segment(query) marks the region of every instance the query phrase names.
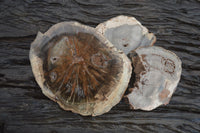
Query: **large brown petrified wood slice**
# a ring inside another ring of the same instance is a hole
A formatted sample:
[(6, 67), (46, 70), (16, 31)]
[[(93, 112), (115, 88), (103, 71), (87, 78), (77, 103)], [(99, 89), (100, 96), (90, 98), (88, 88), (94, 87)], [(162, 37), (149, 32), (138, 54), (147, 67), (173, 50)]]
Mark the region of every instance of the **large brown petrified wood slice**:
[(126, 54), (127, 54), (131, 51), (141, 46), (151, 46), (155, 43), (156, 39), (156, 38), (153, 33), (149, 33), (147, 28), (141, 25), (142, 24), (133, 17), (130, 17), (121, 15), (113, 18), (100, 24), (96, 27), (96, 30), (102, 34), (116, 47), (121, 50)]
[(130, 88), (130, 93), (126, 96), (132, 108), (134, 109), (151, 110), (163, 104), (167, 105), (172, 95), (175, 90), (180, 79), (182, 69), (181, 64), (181, 60), (173, 53), (160, 47), (153, 46), (151, 47), (143, 47), (139, 48), (134, 51), (133, 51), (128, 55), (132, 61), (134, 69), (135, 77), (135, 83), (133, 88)]
[(70, 110), (73, 112), (83, 115), (91, 115), (93, 116), (100, 115), (108, 111), (120, 101), (128, 85), (132, 70), (130, 61), (124, 53), (118, 50), (100, 34), (96, 32), (94, 28), (82, 25), (76, 22), (64, 22), (52, 26), (47, 32), (43, 34), (39, 32), (35, 40), (31, 45), (30, 58), (32, 69), (37, 82), (45, 95), (56, 102), (65, 110)]

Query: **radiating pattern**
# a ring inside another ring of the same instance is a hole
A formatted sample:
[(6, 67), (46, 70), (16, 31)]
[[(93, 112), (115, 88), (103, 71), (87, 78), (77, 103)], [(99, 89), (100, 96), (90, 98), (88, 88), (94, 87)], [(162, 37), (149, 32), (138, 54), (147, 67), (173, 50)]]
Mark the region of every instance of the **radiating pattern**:
[[(67, 100), (75, 102), (80, 102), (80, 100), (84, 99), (88, 101), (94, 100), (94, 96), (100, 89), (109, 90), (109, 88), (104, 88), (108, 84), (115, 82), (116, 78), (115, 71), (121, 71), (114, 65), (118, 65), (115, 63), (113, 63), (114, 58), (111, 57), (110, 53), (108, 53), (101, 43), (93, 36), (85, 33), (80, 33), (77, 35), (62, 35), (54, 37), (47, 45), (48, 49), (47, 54), (44, 59), (45, 63), (44, 62), (45, 77), (47, 80), (46, 84), (49, 86), (53, 93), (59, 97), (60, 95)], [(109, 68), (112, 64), (114, 68)]]

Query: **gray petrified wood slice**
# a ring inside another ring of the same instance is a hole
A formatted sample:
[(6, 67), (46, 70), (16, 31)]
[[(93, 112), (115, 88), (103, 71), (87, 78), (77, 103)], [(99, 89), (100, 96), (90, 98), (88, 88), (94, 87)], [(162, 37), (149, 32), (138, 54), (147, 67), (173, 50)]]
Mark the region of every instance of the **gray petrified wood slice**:
[(181, 74), (182, 70), (181, 64), (182, 64), (180, 59), (173, 53), (160, 47), (152, 46), (150, 47), (143, 47), (139, 48), (134, 51), (130, 52), (129, 56), (132, 61), (134, 69), (135, 77), (135, 82), (134, 87), (129, 89), (130, 93), (126, 96), (132, 108), (134, 109), (151, 110), (163, 104), (167, 105), (172, 95), (175, 90), (180, 79)]
[(36, 80), (45, 95), (60, 105), (64, 110), (68, 110), (83, 115), (91, 115), (93, 116), (100, 115), (108, 111), (120, 101), (128, 85), (132, 70), (131, 63), (127, 56), (116, 48), (100, 33), (96, 32), (94, 28), (83, 25), (76, 22), (62, 22), (51, 27), (47, 32), (43, 34), (39, 32), (35, 40), (31, 45), (30, 54), (30, 59), (33, 72)]
[(127, 54), (131, 51), (141, 46), (151, 46), (155, 43), (156, 39), (155, 35), (153, 33), (149, 33), (147, 28), (141, 25), (142, 24), (133, 17), (130, 17), (121, 15), (99, 24), (96, 28), (96, 30), (102, 34), (116, 47), (121, 50), (126, 54)]

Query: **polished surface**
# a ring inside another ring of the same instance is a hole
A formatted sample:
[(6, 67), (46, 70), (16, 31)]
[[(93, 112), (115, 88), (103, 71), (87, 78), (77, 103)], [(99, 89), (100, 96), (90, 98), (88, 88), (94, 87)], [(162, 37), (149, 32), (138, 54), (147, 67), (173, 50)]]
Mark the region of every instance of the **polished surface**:
[[(80, 0), (67, 1), (61, 0), (46, 0), (42, 1), (34, 0), (21, 0), (17, 1), (11, 0), (1, 0), (0, 3), (0, 92), (0, 132), (9, 133), (20, 133), (27, 132), (32, 133), (37, 132), (41, 133), (46, 132), (50, 133), (79, 132), (85, 133), (90, 132), (134, 132), (138, 133), (155, 132), (169, 133), (173, 132), (180, 133), (200, 133), (200, 40), (200, 4), (199, 0), (169, 0), (165, 1), (151, 0), (139, 0), (135, 1), (129, 0), (124, 1), (120, 0), (106, 1), (92, 0), (88, 1)], [(72, 20), (95, 27), (100, 23), (121, 14), (135, 17), (139, 21), (152, 32), (156, 35), (157, 39), (155, 45), (160, 46), (173, 52), (179, 56), (182, 61), (183, 70), (180, 82), (170, 102), (167, 106), (162, 106), (150, 112), (142, 111), (132, 111), (123, 100), (109, 112), (103, 115), (96, 117), (83, 117), (77, 114), (62, 110), (57, 104), (45, 97), (42, 93), (33, 76), (28, 56), (30, 48), (30, 44), (34, 39), (38, 31), (45, 32), (51, 26), (59, 22)]]

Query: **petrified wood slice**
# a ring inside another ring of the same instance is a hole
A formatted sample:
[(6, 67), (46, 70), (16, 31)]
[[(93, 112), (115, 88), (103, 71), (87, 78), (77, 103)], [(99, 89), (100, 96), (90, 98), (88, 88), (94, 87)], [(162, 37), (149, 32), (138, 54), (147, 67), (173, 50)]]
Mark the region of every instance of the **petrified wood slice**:
[(92, 116), (100, 115), (108, 111), (119, 102), (127, 87), (131, 74), (132, 69), (130, 61), (122, 51), (118, 51), (111, 43), (100, 34), (95, 31), (94, 28), (82, 25), (76, 22), (64, 22), (52, 26), (47, 32), (43, 34), (39, 32), (35, 40), (31, 45), (30, 58), (32, 69), (36, 80), (45, 95), (56, 102), (65, 110), (70, 110), (73, 112), (83, 115), (94, 115)]
[(156, 39), (156, 38), (153, 33), (149, 33), (147, 28), (141, 25), (142, 24), (133, 17), (123, 16), (122, 15), (113, 18), (100, 24), (96, 27), (96, 30), (102, 34), (116, 47), (121, 50), (126, 54), (127, 54), (131, 51), (141, 46), (151, 46), (155, 43)]
[(133, 51), (128, 55), (132, 61), (134, 69), (135, 78), (135, 82), (134, 87), (129, 89), (130, 93), (127, 96), (129, 102), (133, 109), (151, 110), (163, 104), (167, 105), (172, 95), (175, 90), (180, 79), (182, 69), (181, 64), (181, 60), (173, 53), (160, 47), (153, 46), (151, 47), (143, 47), (139, 48), (134, 51)]

